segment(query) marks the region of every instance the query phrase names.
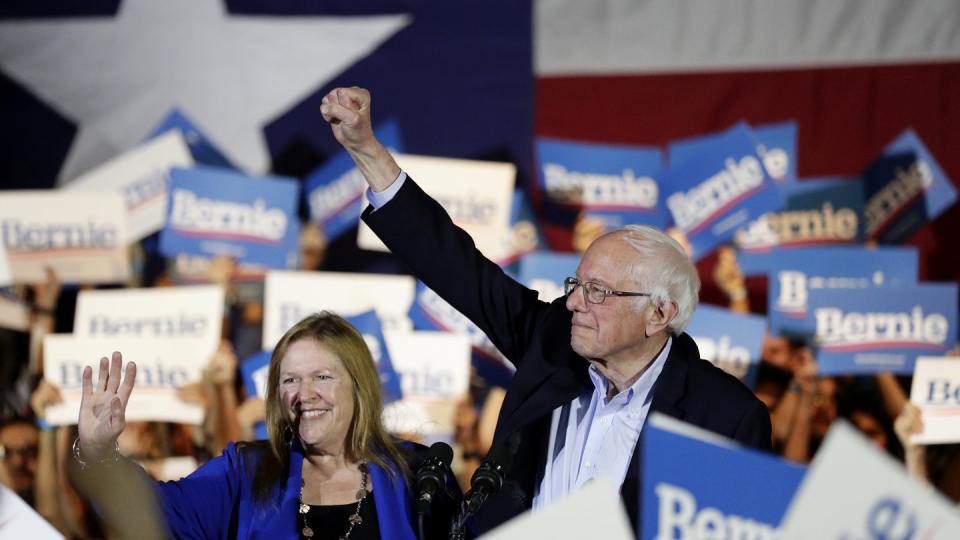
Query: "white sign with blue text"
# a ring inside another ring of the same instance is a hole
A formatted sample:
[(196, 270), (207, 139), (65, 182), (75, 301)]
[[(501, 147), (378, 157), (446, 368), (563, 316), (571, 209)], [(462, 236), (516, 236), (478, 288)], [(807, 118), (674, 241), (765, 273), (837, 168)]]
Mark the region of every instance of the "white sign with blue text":
[(352, 273), (325, 272), (268, 271), (265, 280), (263, 335), (262, 349), (271, 350), (287, 330), (308, 315), (327, 309), (345, 317), (361, 314), (372, 309), (376, 311), (380, 321), (385, 329), (411, 330), (413, 325), (407, 315), (413, 302), (415, 281), (411, 276)]
[[(395, 156), (400, 167), (427, 193), (439, 202), (449, 214), (452, 220), (472, 237), (478, 249), (488, 258), (499, 262), (512, 254), (504, 241), (510, 229), (510, 216), (516, 172), (514, 164), (399, 154)], [(386, 247), (367, 225), (361, 221), (358, 233), (358, 244), (360, 248), (379, 251), (387, 251)]]
[(223, 287), (214, 285), (138, 289), (90, 290), (78, 292), (73, 332), (76, 336), (90, 339), (108, 341), (112, 339), (135, 339), (156, 340), (160, 343), (176, 347), (186, 343), (194, 355), (199, 355), (205, 365), (220, 345), (225, 293)]
[(921, 284), (870, 290), (862, 289), (833, 290), (815, 289), (809, 292), (809, 316), (815, 326), (815, 337), (820, 375), (890, 372), (906, 375), (913, 374), (915, 359), (920, 356), (942, 355), (955, 346), (957, 338), (957, 286), (953, 284)]
[(781, 533), (782, 540), (833, 539), (895, 539), (954, 540), (960, 537), (960, 519), (954, 506), (934, 490), (908, 475), (902, 464), (878, 449), (845, 421), (841, 420), (834, 423), (817, 453), (784, 518)]
[(466, 398), (469, 386), (470, 366), (470, 344), (465, 336), (439, 332), (421, 332), (383, 331), (396, 370), (400, 376), (403, 398), (388, 405), (384, 411), (384, 421), (392, 432), (427, 434), (453, 433), (455, 411), (459, 402)]
[(179, 131), (170, 131), (137, 147), (73, 180), (61, 188), (67, 191), (117, 192), (122, 195), (126, 210), (129, 242), (134, 242), (161, 229), (164, 225), (167, 213), (169, 174), (172, 167), (190, 168), (194, 163), (183, 137)]
[(260, 264), (273, 268), (290, 268), (297, 262), (299, 223), (297, 216), (299, 184), (296, 180), (276, 177), (253, 177), (227, 170), (205, 167), (171, 170), (167, 224), (160, 234), (160, 252), (169, 257), (175, 257), (181, 253), (211, 256), (226, 256), (241, 262)]
[(638, 536), (641, 540), (659, 540), (663, 539), (698, 540), (711, 538), (754, 539), (775, 539), (782, 518), (806, 470), (801, 466), (789, 463), (774, 456), (741, 446), (733, 441), (659, 413), (652, 413), (643, 427), (640, 499), (641, 529)]
[(419, 330), (448, 332), (466, 336), (471, 344), (473, 352), (473, 360), (479, 376), (496, 384), (504, 386), (508, 385), (514, 371), (514, 367), (493, 344), (487, 335), (475, 324), (443, 299), (434, 291), (421, 282), (417, 280), (415, 300), (410, 309), (409, 316), (415, 329)]
[(77, 423), (82, 393), (82, 374), (85, 366), (92, 366), (95, 385), (100, 357), (109, 358), (114, 350), (123, 353), (124, 364), (133, 360), (137, 367), (136, 383), (125, 414), (126, 421), (162, 421), (192, 424), (200, 424), (204, 417), (203, 405), (181, 401), (177, 396), (177, 389), (186, 384), (200, 381), (203, 368), (209, 363), (210, 355), (197, 352), (187, 343), (168, 339), (120, 337), (86, 338), (68, 334), (50, 334), (44, 338), (44, 378), (60, 390), (64, 402), (47, 407), (46, 421), (53, 425), (72, 425)]
[(39, 191), (0, 191), (0, 241), (4, 244), (13, 281), (17, 283), (41, 283), (47, 280), (46, 270), (51, 268), (62, 283), (121, 283), (129, 279), (130, 269), (126, 213), (122, 196), (118, 193)]
[(877, 249), (849, 246), (835, 246), (815, 248), (800, 248), (789, 250), (778, 250), (771, 253), (768, 304), (768, 315), (771, 334), (812, 335), (814, 331), (812, 319), (808, 318), (808, 298), (811, 291), (818, 290), (868, 289), (884, 287), (912, 285), (917, 282), (918, 256), (915, 248), (881, 248)]
[(693, 314), (685, 331), (693, 338), (698, 347), (701, 357), (734, 376), (752, 388), (756, 378), (756, 369), (759, 363), (762, 345), (767, 326), (766, 319), (760, 316), (736, 313), (729, 310), (704, 304), (700, 304)]
[(910, 399), (921, 411), (924, 430), (911, 436), (911, 442), (918, 444), (940, 444), (960, 442), (960, 357), (921, 357), (917, 358), (913, 375)]
[(747, 125), (740, 123), (720, 134), (703, 139), (710, 144), (698, 144), (698, 150), (682, 160), (672, 162), (664, 178), (664, 200), (673, 224), (685, 235), (692, 248), (692, 256), (696, 261), (708, 254), (721, 244), (732, 239), (737, 229), (766, 213), (778, 210), (783, 206), (781, 195), (767, 173), (757, 152), (757, 142)]

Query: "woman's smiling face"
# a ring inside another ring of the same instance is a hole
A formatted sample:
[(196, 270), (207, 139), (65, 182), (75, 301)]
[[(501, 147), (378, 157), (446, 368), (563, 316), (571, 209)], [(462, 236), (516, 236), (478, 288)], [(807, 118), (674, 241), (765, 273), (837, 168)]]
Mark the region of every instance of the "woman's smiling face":
[(317, 340), (307, 338), (292, 342), (280, 362), (279, 393), (284, 414), (298, 427), (298, 433), (306, 453), (338, 454), (343, 451), (354, 413), (354, 383), (340, 359), (327, 347)]

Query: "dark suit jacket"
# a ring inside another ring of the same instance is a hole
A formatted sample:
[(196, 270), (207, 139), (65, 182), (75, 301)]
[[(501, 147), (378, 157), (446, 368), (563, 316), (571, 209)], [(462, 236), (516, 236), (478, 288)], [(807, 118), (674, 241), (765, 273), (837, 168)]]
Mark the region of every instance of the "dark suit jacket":
[[(502, 445), (514, 434), (519, 432), (519, 444), (508, 481), (500, 492), (486, 502), (478, 518), (481, 533), (530, 508), (538, 479), (544, 470), (552, 411), (592, 387), (588, 374), (588, 362), (570, 348), (571, 315), (563, 297), (548, 304), (539, 300), (537, 293), (516, 282), (476, 250), (472, 238), (454, 224), (443, 209), (409, 178), (394, 198), (375, 212), (367, 208), (362, 217), (393, 252), (407, 264), (418, 278), (481, 328), (517, 369), (499, 414), (493, 445)], [(695, 342), (685, 333), (674, 338), (670, 353), (655, 386), (651, 409), (766, 451), (771, 448), (771, 429), (768, 411), (752, 392), (733, 377), (700, 358)], [(638, 443), (620, 493), (635, 529), (638, 524), (639, 456)]]

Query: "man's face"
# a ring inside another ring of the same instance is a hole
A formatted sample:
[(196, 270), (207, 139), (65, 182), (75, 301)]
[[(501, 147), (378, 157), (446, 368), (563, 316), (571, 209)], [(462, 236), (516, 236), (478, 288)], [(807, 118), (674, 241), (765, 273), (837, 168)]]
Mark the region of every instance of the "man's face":
[(0, 433), (0, 444), (4, 449), (3, 465), (7, 471), (12, 484), (11, 488), (19, 493), (33, 488), (37, 465), (38, 435), (37, 429), (33, 426), (25, 423), (16, 423), (4, 427)]
[[(588, 359), (602, 359), (613, 363), (622, 358), (634, 358), (643, 353), (650, 309), (647, 298), (608, 296), (601, 305), (586, 302), (582, 287), (578, 287), (566, 298), (566, 308), (572, 312), (571, 346), (575, 352)], [(634, 292), (646, 292), (634, 277), (633, 269), (639, 256), (626, 242), (613, 235), (607, 235), (597, 240), (587, 249), (578, 267), (576, 277), (583, 282), (594, 282), (607, 289)], [(635, 305), (639, 300), (642, 304), (642, 309), (638, 310)]]

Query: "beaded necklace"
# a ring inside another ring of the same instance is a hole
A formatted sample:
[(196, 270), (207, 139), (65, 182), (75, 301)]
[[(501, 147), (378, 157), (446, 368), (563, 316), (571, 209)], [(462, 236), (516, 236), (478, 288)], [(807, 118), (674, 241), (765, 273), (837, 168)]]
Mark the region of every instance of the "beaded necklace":
[[(348, 528), (345, 534), (339, 538), (342, 540), (348, 540), (355, 526), (362, 524), (362, 520), (360, 513), (363, 502), (367, 496), (368, 477), (367, 462), (361, 462), (358, 467), (361, 473), (361, 486), (356, 495), (357, 499), (357, 504), (353, 514), (348, 519)], [(307, 522), (307, 516), (311, 507), (303, 502), (303, 492), (305, 481), (301, 478), (301, 488), (299, 498), (299, 513), (302, 519), (303, 527), (301, 531), (302, 536), (308, 539), (314, 537), (314, 532)]]

